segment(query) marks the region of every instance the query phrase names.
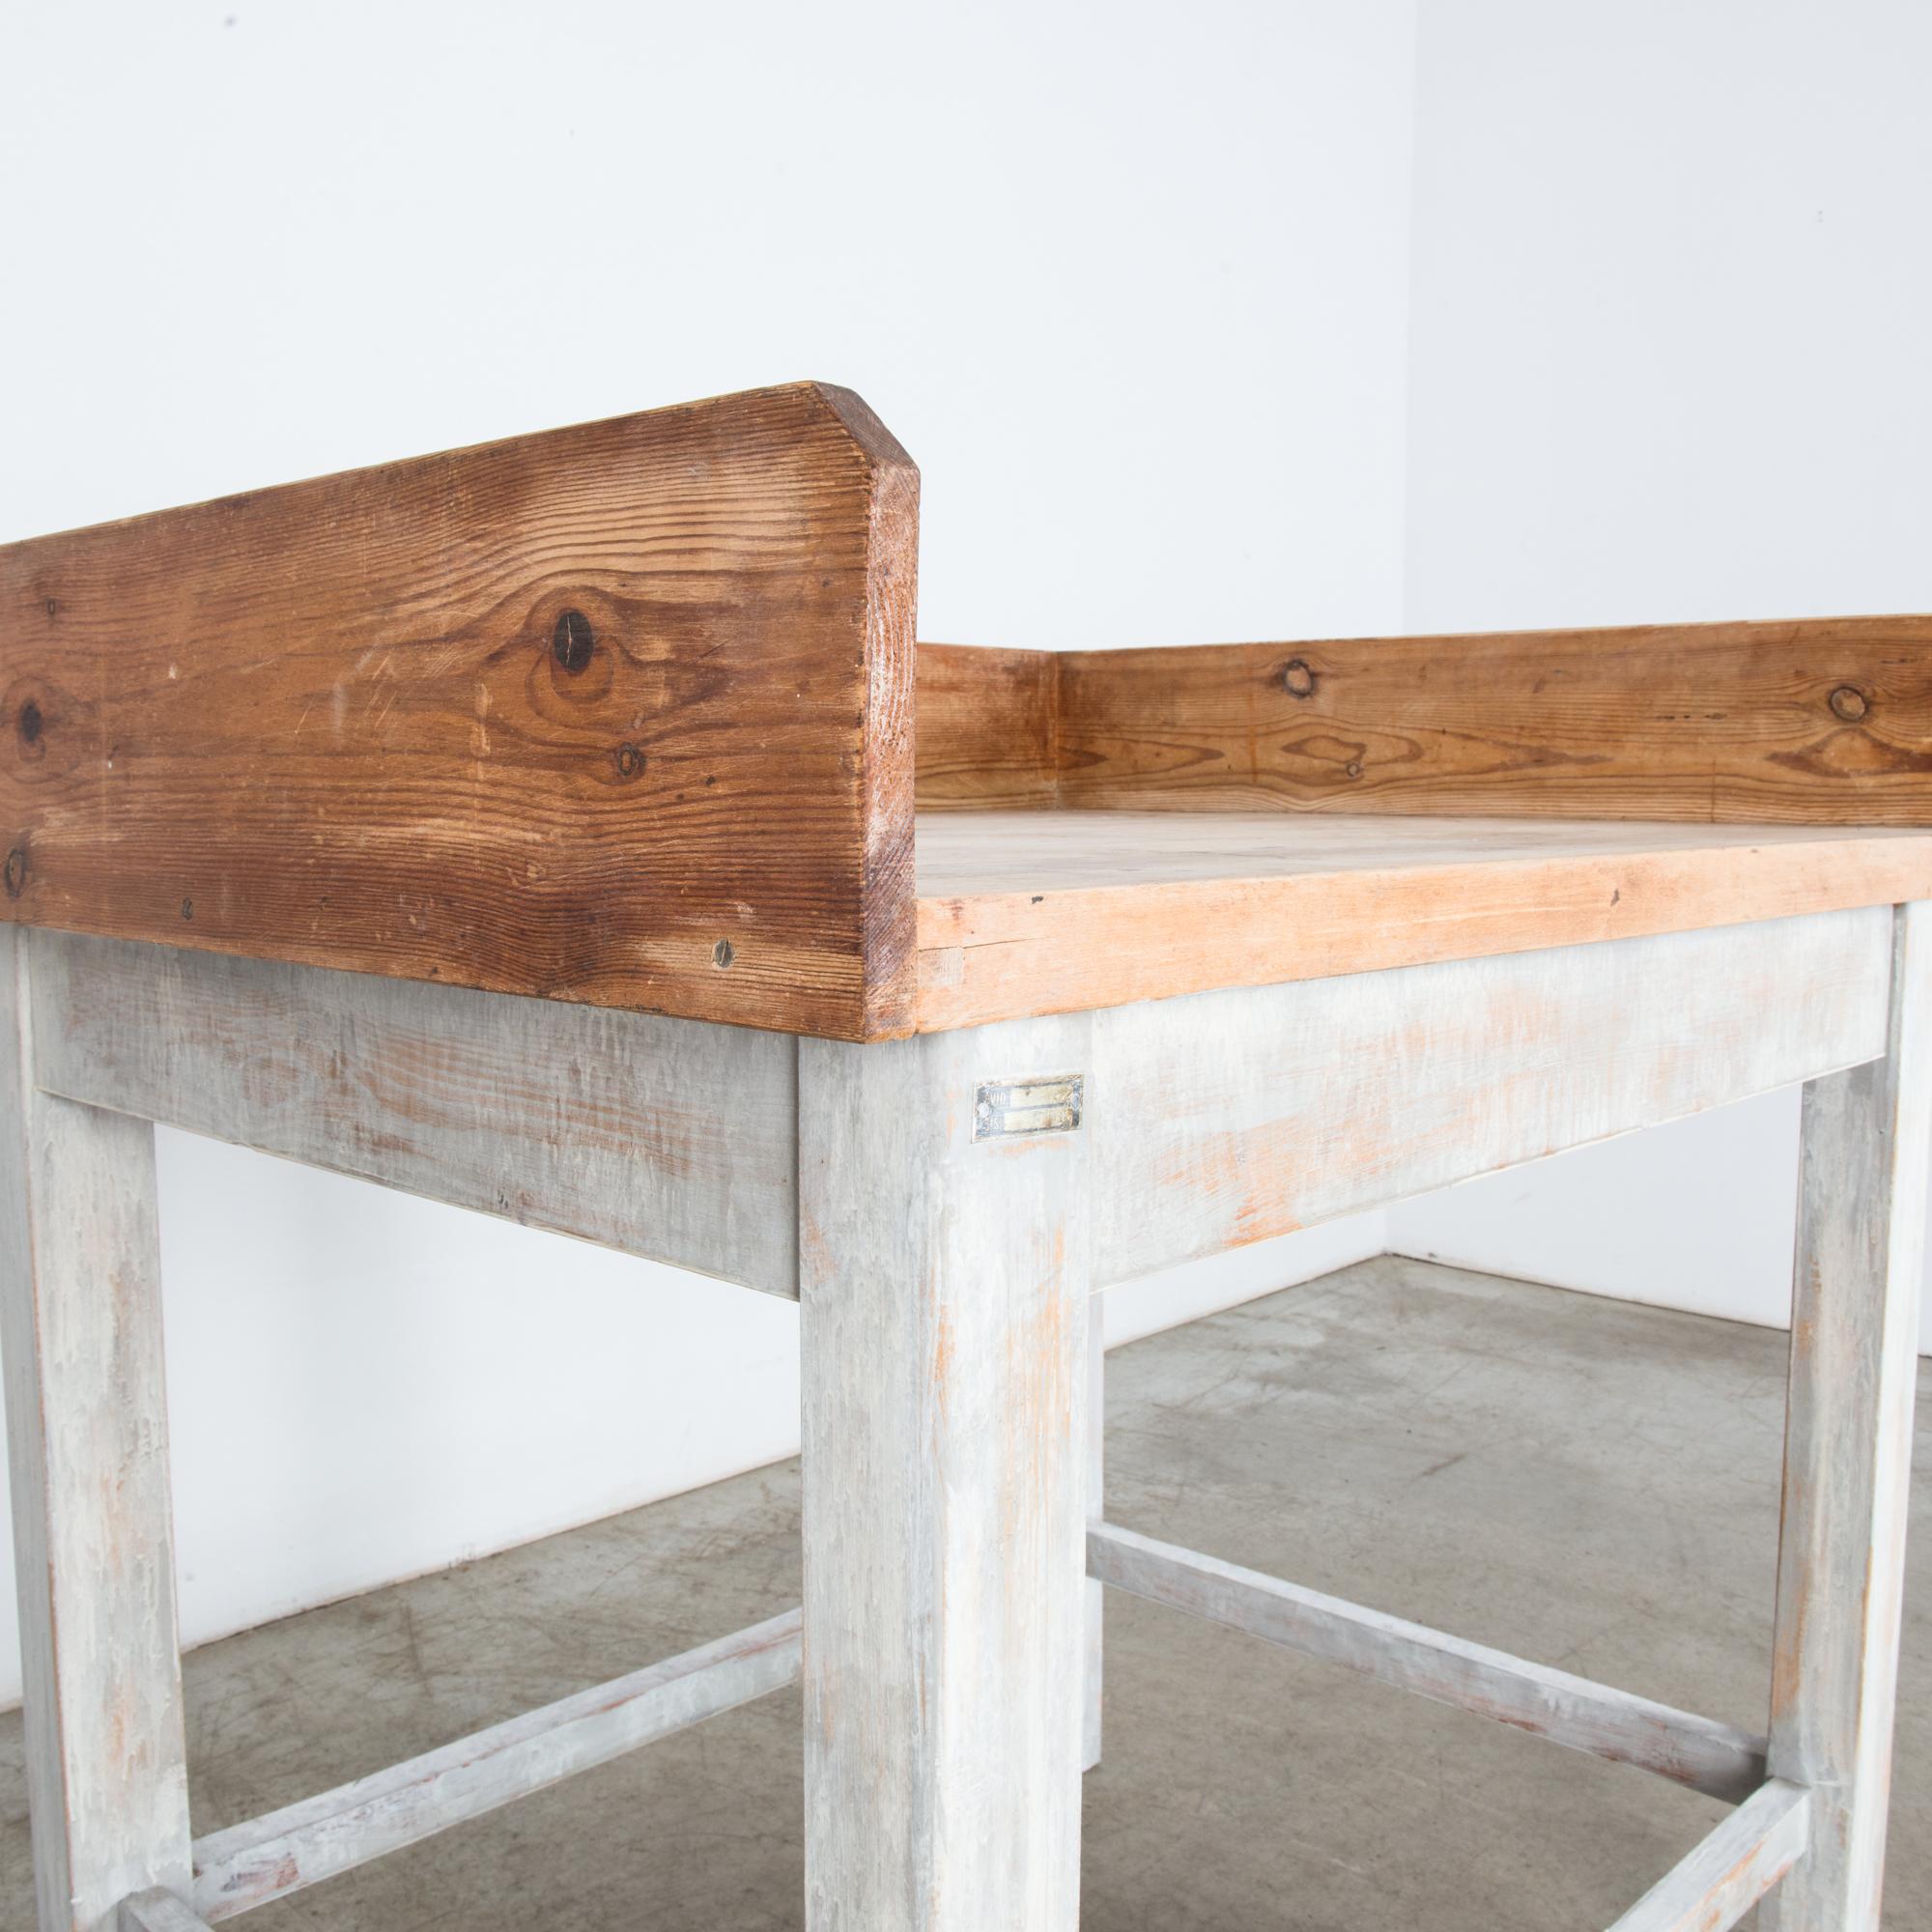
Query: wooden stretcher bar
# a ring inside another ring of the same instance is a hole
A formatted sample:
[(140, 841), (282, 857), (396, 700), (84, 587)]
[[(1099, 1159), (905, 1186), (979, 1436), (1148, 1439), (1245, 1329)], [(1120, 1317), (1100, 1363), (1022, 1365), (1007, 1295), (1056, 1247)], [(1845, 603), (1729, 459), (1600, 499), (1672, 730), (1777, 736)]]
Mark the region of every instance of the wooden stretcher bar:
[(1725, 1723), (1682, 1711), (1109, 1524), (1099, 1523), (1088, 1535), (1089, 1575), (1103, 1584), (1209, 1620), (1318, 1660), (1336, 1662), (1372, 1679), (1485, 1717), (1596, 1757), (1637, 1767), (1735, 1805), (1765, 1781), (1767, 1740)]
[(212, 1925), (422, 1840), (796, 1682), (801, 1671), (801, 1617), (797, 1609), (282, 1809), (195, 1840), (191, 1902)]

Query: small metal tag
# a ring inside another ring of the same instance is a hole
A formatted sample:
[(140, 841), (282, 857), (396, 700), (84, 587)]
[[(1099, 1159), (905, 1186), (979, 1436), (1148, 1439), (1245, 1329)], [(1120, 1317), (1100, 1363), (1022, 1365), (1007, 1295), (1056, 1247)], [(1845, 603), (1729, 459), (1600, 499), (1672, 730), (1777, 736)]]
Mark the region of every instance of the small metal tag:
[(1040, 1076), (1021, 1081), (986, 1081), (977, 1087), (973, 1140), (978, 1141), (1076, 1131), (1082, 1122), (1083, 1075)]

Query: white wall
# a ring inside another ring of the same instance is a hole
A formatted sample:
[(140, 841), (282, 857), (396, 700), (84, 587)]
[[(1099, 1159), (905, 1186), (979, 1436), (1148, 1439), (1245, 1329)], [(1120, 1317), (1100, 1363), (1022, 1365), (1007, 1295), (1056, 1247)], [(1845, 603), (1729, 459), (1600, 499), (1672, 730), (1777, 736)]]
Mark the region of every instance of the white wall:
[[(30, 0), (0, 26), (0, 67), (15, 79), (0, 128), (0, 244), (11, 270), (0, 327), (0, 540), (391, 457), (810, 374), (858, 386), (923, 468), (923, 636), (1059, 646), (1390, 629), (1400, 619), (1413, 0), (1299, 0), (1299, 5), (877, 7), (397, 4)], [(184, 1618), (191, 1641), (785, 1455), (796, 1443), (795, 1310), (784, 1304), (176, 1135), (162, 1136), (162, 1219)], [(1381, 1248), (1375, 1217), (1120, 1292), (1111, 1318), (1123, 1336)], [(0, 1697), (16, 1682), (12, 1588), (0, 1577)]]
[[(1406, 629), (1426, 630), (1932, 610), (1932, 11), (1919, 0), (1699, 0), (1550, 7), (1546, 0), (1433, 0), (1421, 10), (1418, 39)], [(1782, 1095), (1407, 1206), (1391, 1216), (1397, 1250), (1768, 1323), (1788, 1320), (1796, 1098)]]

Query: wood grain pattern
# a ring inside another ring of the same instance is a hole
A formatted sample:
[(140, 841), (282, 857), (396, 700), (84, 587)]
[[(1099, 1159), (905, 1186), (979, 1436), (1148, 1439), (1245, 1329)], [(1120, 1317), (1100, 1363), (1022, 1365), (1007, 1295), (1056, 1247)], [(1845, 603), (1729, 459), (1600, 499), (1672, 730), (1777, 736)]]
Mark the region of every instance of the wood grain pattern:
[(308, 1800), (196, 1840), (192, 1897), (209, 1923), (216, 1923), (424, 1839), (798, 1681), (801, 1667), (800, 1612), (795, 1610), (574, 1695)]
[(902, 1032), (910, 1024), (913, 653), (918, 472), (864, 404), (843, 391), (802, 384), (556, 431), (17, 544), (0, 550), (0, 914), (17, 922), (853, 1038)]
[(1805, 1851), (1813, 1827), (1813, 1795), (1786, 1781), (1772, 1779), (1710, 1833), (1680, 1863), (1611, 1926), (1608, 1932), (1729, 1932), (1757, 1902), (1775, 1889)]
[(1907, 900), (1932, 893), (1932, 835), (1887, 829), (1740, 828), (1520, 821), (1070, 812), (922, 814), (919, 832), (920, 1028), (932, 1031), (1037, 1013), (1108, 1008), (1226, 987), (1253, 986)]
[(796, 1294), (796, 1042), (787, 1036), (73, 934), (24, 932), (46, 1022), (36, 1037), (34, 1077), (48, 1091), (788, 1296)]
[(1802, 1116), (1798, 1227), (1771, 1725), (1771, 1769), (1814, 1792), (1812, 1844), (1764, 1914), (1765, 1932), (1878, 1932), (1888, 1821), (1929, 1173), (1932, 1169), (1932, 904), (1898, 908), (1887, 1057), (1806, 1087)]
[(917, 803), (921, 810), (1050, 807), (1057, 802), (1059, 657), (1043, 651), (921, 644), (917, 656)]
[(1932, 617), (1914, 615), (1062, 653), (1059, 668), (1059, 797), (1064, 806), (1597, 817), (1751, 823), (1932, 824)]
[(0, 1330), (24, 1682), (25, 1750), (39, 1932), (114, 1932), (122, 1899), (152, 1888), (184, 1890), (188, 1877), (188, 1810), (171, 1518), (153, 1125), (37, 1092), (32, 1071), (35, 1037), (51, 1024), (37, 1001), (22, 933), (0, 925)]
[(1089, 1573), (1107, 1586), (1198, 1616), (1435, 1701), (1492, 1719), (1572, 1749), (1644, 1770), (1736, 1804), (1758, 1788), (1765, 1774), (1765, 1740), (1719, 1722), (1103, 1522), (1088, 1532)]
[(1878, 907), (1737, 926), (1127, 1006), (1093, 1015), (1089, 1122), (1095, 1280), (1117, 1282), (1877, 1058), (1885, 1049), (1892, 909)]

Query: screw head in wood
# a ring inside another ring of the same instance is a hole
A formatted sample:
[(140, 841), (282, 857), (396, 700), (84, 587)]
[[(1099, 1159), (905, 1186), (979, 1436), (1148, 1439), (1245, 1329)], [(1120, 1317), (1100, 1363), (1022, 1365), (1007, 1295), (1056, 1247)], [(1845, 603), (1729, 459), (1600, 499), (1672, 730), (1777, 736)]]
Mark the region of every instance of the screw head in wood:
[(564, 611), (556, 620), (552, 640), (552, 650), (554, 660), (566, 672), (574, 675), (587, 668), (594, 651), (595, 639), (589, 621), (582, 612), (573, 609)]
[(1869, 702), (1865, 696), (1855, 687), (1844, 685), (1833, 691), (1829, 699), (1830, 707), (1835, 716), (1845, 723), (1858, 723), (1864, 719), (1869, 709)]
[(713, 954), (714, 965), (721, 970), (730, 967), (735, 957), (735, 952), (729, 940), (721, 938), (714, 946)]

